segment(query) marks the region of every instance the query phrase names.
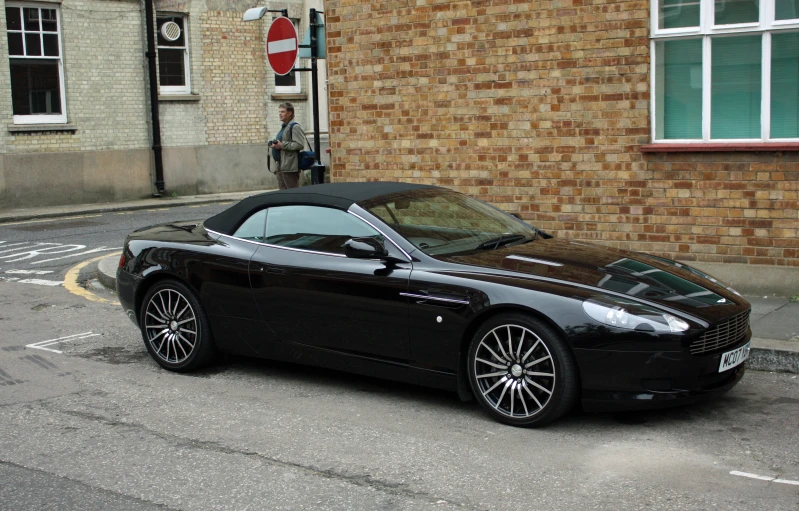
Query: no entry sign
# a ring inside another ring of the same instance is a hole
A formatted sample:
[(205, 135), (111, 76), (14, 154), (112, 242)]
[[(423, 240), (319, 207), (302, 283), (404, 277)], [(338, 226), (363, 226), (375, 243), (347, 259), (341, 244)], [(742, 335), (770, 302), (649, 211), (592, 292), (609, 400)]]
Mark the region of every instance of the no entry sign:
[(275, 73), (279, 75), (286, 75), (291, 71), (296, 62), (298, 51), (298, 36), (295, 28), (292, 22), (286, 17), (279, 17), (272, 23), (267, 34), (267, 54), (269, 62)]

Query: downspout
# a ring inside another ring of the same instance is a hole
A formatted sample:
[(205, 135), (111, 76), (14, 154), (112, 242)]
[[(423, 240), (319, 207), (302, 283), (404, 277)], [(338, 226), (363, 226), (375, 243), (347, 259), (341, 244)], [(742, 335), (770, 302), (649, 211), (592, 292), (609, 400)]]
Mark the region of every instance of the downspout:
[(154, 154), (155, 176), (155, 185), (156, 191), (152, 194), (157, 197), (163, 195), (164, 191), (164, 183), (161, 138), (158, 95), (158, 76), (156, 64), (155, 33), (155, 26), (153, 14), (154, 10), (154, 0), (145, 0), (147, 37), (147, 51), (146, 55), (148, 60), (150, 101), (152, 122), (152, 149)]

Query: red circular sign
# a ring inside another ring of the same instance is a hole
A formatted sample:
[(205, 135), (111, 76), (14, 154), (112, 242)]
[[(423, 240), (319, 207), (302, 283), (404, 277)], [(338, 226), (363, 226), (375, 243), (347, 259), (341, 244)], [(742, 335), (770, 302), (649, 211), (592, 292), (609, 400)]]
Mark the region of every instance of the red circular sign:
[(275, 73), (279, 75), (286, 75), (292, 70), (296, 62), (298, 51), (298, 37), (296, 29), (291, 21), (285, 17), (279, 17), (272, 22), (267, 34), (267, 54), (269, 62)]

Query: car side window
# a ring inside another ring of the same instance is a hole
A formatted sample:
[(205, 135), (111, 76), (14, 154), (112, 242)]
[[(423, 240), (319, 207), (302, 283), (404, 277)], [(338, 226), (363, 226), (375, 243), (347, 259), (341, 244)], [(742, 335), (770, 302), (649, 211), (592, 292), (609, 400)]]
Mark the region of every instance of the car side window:
[(251, 241), (264, 242), (264, 234), (266, 215), (266, 209), (257, 212), (250, 216), (233, 234), (233, 236), (239, 238)]
[(344, 254), (343, 244), (349, 239), (355, 237), (372, 237), (384, 243), (384, 238), (380, 233), (364, 222), (356, 217), (340, 210), (315, 206), (280, 206), (269, 208), (266, 225), (266, 243), (286, 247), (338, 254)]

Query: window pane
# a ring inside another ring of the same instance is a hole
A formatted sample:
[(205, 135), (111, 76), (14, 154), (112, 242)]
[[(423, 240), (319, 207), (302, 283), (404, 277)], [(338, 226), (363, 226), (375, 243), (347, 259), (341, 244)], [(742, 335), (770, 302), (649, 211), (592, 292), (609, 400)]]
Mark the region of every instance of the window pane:
[(266, 215), (266, 210), (261, 210), (251, 216), (234, 232), (233, 236), (253, 241), (264, 242), (264, 235)]
[(56, 32), (57, 30), (56, 10), (52, 9), (42, 9), (41, 12), (42, 21), (41, 19), (42, 26), (42, 30), (45, 31)]
[(740, 37), (721, 37), (712, 39), (711, 120), (711, 138), (720, 139), (761, 138), (761, 35)]
[(287, 74), (282, 76), (275, 74), (275, 86), (285, 86), (294, 87), (297, 85), (296, 78), (296, 74), (294, 69)]
[(715, 25), (722, 25), (758, 22), (759, 18), (759, 0), (715, 0)]
[(799, 33), (786, 33), (772, 35), (772, 72), (771, 95), (771, 138), (799, 138)]
[(342, 244), (352, 237), (373, 237), (379, 240), (384, 241), (382, 236), (367, 224), (346, 212), (334, 209), (310, 206), (284, 206), (270, 209), (267, 215), (267, 222), (266, 231), (267, 243), (282, 246), (323, 252), (344, 254)]
[(663, 104), (661, 112), (663, 119), (658, 122), (656, 139), (702, 139), (702, 40), (691, 40), (665, 41), (657, 43), (657, 68), (658, 86), (662, 89), (657, 91), (657, 101)]
[(159, 67), (160, 86), (185, 86), (184, 61), (184, 50), (162, 49), (158, 49)]
[(794, 19), (799, 18), (799, 0), (776, 0), (775, 9), (775, 20), (781, 20)]
[(10, 64), (12, 93), (13, 115), (61, 114), (60, 95), (60, 82), (58, 66), (58, 60), (33, 60), (11, 59)]
[(44, 56), (52, 56), (56, 57), (59, 56), (58, 35), (56, 34), (43, 34), (44, 52)]
[(6, 7), (7, 29), (10, 30), (21, 30), (21, 9), (16, 7)]
[(40, 33), (25, 33), (25, 40), (26, 50), (25, 54), (28, 56), (42, 56), (41, 48)]
[(699, 0), (660, 0), (659, 25), (659, 29), (665, 29), (687, 27), (699, 26), (700, 22), (700, 4)]
[(23, 41), (22, 37), (22, 33), (8, 33), (9, 53), (11, 55), (24, 55)]
[(40, 31), (39, 20), (39, 10), (36, 8), (23, 8), (23, 16), (24, 20), (25, 30), (32, 31)]

